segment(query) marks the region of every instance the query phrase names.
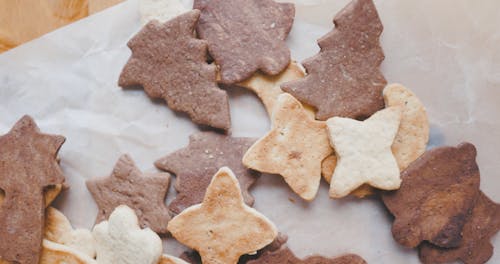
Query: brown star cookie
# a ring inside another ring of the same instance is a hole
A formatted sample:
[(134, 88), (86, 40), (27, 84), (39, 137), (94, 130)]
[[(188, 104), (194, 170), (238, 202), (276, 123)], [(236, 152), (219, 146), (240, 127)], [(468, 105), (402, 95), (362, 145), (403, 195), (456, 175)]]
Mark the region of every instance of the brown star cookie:
[(230, 117), (228, 99), (226, 92), (220, 89), (216, 83), (216, 67), (206, 63), (207, 51), (207, 45), (205, 41), (194, 38), (194, 29), (200, 14), (198, 10), (193, 10), (162, 24), (157, 21), (151, 21), (135, 36), (127, 43), (132, 52), (132, 56), (124, 67), (119, 80), (119, 85), (123, 87), (140, 85), (151, 98), (163, 98), (173, 110), (187, 113), (195, 123), (205, 125), (224, 130), (230, 130)]
[(424, 242), (420, 247), (419, 257), (423, 263), (448, 263), (459, 260), (465, 263), (486, 263), (491, 257), (493, 253), (493, 247), (490, 240), (500, 229), (500, 205), (490, 200), (484, 193), (480, 192), (480, 194), (473, 209), (468, 217), (468, 219), (463, 228), (463, 237), (462, 242), (459, 247), (446, 249), (437, 247), (429, 243)]
[(416, 247), (423, 241), (427, 241), (437, 246), (450, 248), (459, 246), (462, 238), (461, 233), (467, 217), (467, 212), (472, 209), (479, 192), (479, 183), (480, 179), (479, 170), (475, 160), (476, 156), (476, 149), (471, 143), (463, 143), (456, 147), (442, 147), (433, 149), (425, 153), (401, 173), (402, 184), (399, 190), (383, 194), (383, 202), (395, 218), (392, 228), (392, 232), (396, 241), (406, 247)]
[(40, 259), (45, 213), (44, 189), (51, 186), (64, 184), (65, 179), (57, 161), (57, 154), (65, 139), (61, 136), (42, 134), (33, 119), (28, 116), (23, 116), (8, 133), (0, 137), (0, 187), (5, 193), (5, 198), (0, 206), (0, 259), (27, 264), (37, 264)]
[(302, 102), (317, 108), (316, 119), (323, 120), (336, 116), (363, 119), (368, 117), (385, 106), (382, 94), (382, 90), (386, 84), (386, 80), (380, 71), (379, 67), (384, 58), (384, 54), (380, 46), (379, 39), (383, 27), (374, 4), (371, 0), (354, 0), (337, 14), (334, 20), (335, 29), (317, 41), (322, 50), (315, 56), (302, 62), (308, 74), (304, 79), (283, 84), (282, 89), (286, 92), (290, 93)]
[(220, 68), (221, 74), (221, 82), (226, 83), (237, 83), (249, 78), (255, 71), (260, 70), (269, 75), (276, 75), (286, 68), (290, 62), (290, 52), (284, 41), (291, 29), (295, 13), (294, 4), (278, 3), (272, 0), (216, 0), (204, 1), (195, 1), (194, 6), (202, 10), (197, 29), (200, 38), (207, 40), (210, 54)]
[(116, 164), (110, 176), (103, 178), (90, 179), (86, 183), (87, 187), (97, 204), (99, 208), (98, 214), (96, 220), (96, 224), (108, 219), (115, 208), (121, 205), (126, 205), (133, 209), (139, 219), (140, 224), (142, 228), (148, 227), (158, 233), (167, 233), (167, 224), (170, 219), (169, 213), (164, 201), (169, 187), (170, 177), (169, 173), (157, 173), (143, 174), (136, 166), (132, 159), (127, 155), (122, 155)]
[(269, 251), (262, 254), (259, 258), (250, 261), (246, 264), (273, 264), (277, 263), (298, 264), (366, 264), (366, 261), (358, 255), (351, 254), (345, 255), (338, 257), (332, 258), (328, 258), (320, 256), (310, 256), (303, 260), (296, 257), (290, 249), (285, 247), (275, 251)]
[(213, 176), (221, 167), (226, 166), (230, 167), (236, 174), (242, 190), (245, 202), (249, 205), (253, 205), (254, 199), (247, 191), (253, 184), (259, 175), (259, 173), (246, 168), (242, 163), (241, 159), (246, 151), (256, 140), (252, 138), (237, 138), (213, 132), (200, 132), (190, 136), (190, 141), (187, 147), (174, 152), (156, 161), (155, 164), (157, 168), (170, 172), (176, 175), (175, 187), (177, 194), (175, 198), (169, 205), (169, 210), (175, 214), (179, 213), (189, 206), (200, 203), (203, 199), (207, 188)]

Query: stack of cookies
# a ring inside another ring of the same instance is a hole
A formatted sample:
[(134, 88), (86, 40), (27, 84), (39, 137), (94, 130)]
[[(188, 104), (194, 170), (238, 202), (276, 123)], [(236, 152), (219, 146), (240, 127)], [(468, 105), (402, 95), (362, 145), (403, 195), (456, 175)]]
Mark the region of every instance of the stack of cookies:
[[(429, 123), (424, 105), (411, 90), (399, 84), (388, 84), (380, 69), (384, 54), (379, 40), (383, 27), (373, 0), (354, 0), (334, 17), (334, 29), (317, 41), (321, 52), (299, 64), (293, 60), (285, 42), (294, 22), (295, 5), (267, 0), (195, 0), (193, 9), (168, 20), (163, 13), (148, 9), (147, 17), (151, 20), (127, 43), (132, 53), (118, 80), (120, 87), (141, 86), (150, 98), (162, 98), (172, 110), (185, 113), (203, 130), (190, 136), (188, 146), (159, 158), (153, 164), (164, 172), (142, 173), (128, 153), (121, 156), (109, 176), (87, 180), (87, 187), (99, 208), (94, 230), (74, 229), (65, 216), (50, 205), (62, 189), (67, 187), (58, 162), (58, 152), (65, 140), (62, 136), (43, 134), (29, 115), (20, 119), (8, 133), (0, 137), (0, 263), (95, 263), (99, 264), (238, 263), (311, 263), (316, 264), (367, 263), (362, 257), (351, 253), (332, 258), (317, 256), (300, 259), (286, 246), (287, 236), (265, 216), (253, 208), (254, 198), (248, 191), (262, 173), (280, 176), (298, 196), (307, 201), (315, 200), (322, 177), (330, 184), (329, 197), (339, 199), (351, 195), (361, 198), (368, 196), (379, 198), (394, 217), (392, 232), (395, 240), (404, 247), (417, 248), (423, 263), (445, 263), (459, 260), (465, 263), (486, 263), (494, 251), (489, 239), (500, 230), (500, 205), (490, 200), (479, 188), (480, 177), (475, 146), (465, 142), (455, 147), (440, 147), (426, 151), (429, 138)], [(219, 85), (234, 85), (250, 89), (260, 98), (272, 122), (271, 130), (260, 139), (232, 137), (228, 95)], [(193, 250), (176, 257), (164, 254), (160, 236), (169, 235)], [(174, 174), (176, 196), (167, 206), (164, 201)]]

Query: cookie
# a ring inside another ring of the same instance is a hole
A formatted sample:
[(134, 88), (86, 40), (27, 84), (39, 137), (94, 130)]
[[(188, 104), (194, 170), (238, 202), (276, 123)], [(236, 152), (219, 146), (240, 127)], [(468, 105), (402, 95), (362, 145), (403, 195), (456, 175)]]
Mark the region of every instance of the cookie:
[(66, 246), (75, 250), (92, 258), (95, 258), (95, 245), (94, 240), (90, 231), (85, 229), (73, 229), (68, 219), (60, 211), (50, 206), (46, 211), (46, 218), (44, 232), (44, 239)]
[(127, 155), (122, 155), (117, 162), (110, 176), (103, 178), (90, 179), (86, 183), (87, 187), (99, 207), (96, 224), (107, 219), (116, 208), (121, 205), (126, 205), (133, 209), (138, 216), (141, 227), (149, 227), (154, 231), (160, 233), (167, 233), (167, 224), (170, 219), (170, 216), (164, 202), (168, 191), (171, 176), (167, 173), (153, 173), (143, 174), (136, 166), (132, 159)]
[(207, 188), (213, 176), (221, 167), (226, 166), (230, 168), (236, 174), (240, 184), (246, 204), (253, 205), (254, 199), (248, 191), (260, 174), (247, 168), (243, 165), (241, 160), (244, 154), (248, 149), (256, 140), (252, 138), (237, 138), (213, 132), (200, 132), (190, 136), (189, 141), (189, 145), (185, 148), (176, 151), (160, 159), (155, 162), (156, 167), (162, 170), (168, 171), (176, 175), (175, 187), (177, 194), (175, 198), (169, 205), (169, 210), (176, 215), (186, 208), (195, 204), (201, 203), (205, 194)]
[(289, 94), (284, 93), (278, 97), (276, 107), (272, 117), (272, 130), (250, 147), (243, 157), (243, 164), (249, 168), (266, 173), (278, 174), (282, 176), (295, 193), (305, 200), (313, 200), (317, 193), (321, 177), (321, 161), (334, 152), (329, 145), (328, 135), (325, 122), (317, 121), (311, 118), (307, 112), (299, 102)]
[(223, 167), (216, 173), (208, 187), (202, 203), (188, 208), (172, 219), (168, 225), (168, 230), (181, 243), (199, 252), (204, 264), (223, 263), (237, 263), (241, 255), (255, 252), (271, 243), (277, 237), (277, 230), (273, 223), (254, 209), (245, 205), (237, 179), (229, 168)]
[(173, 257), (171, 256), (163, 255), (158, 263), (159, 264), (188, 264), (188, 263), (181, 259)]
[(290, 249), (286, 247), (276, 251), (266, 252), (261, 256), (254, 260), (249, 261), (247, 264), (273, 264), (277, 263), (298, 264), (366, 264), (367, 262), (359, 256), (353, 254), (345, 255), (338, 257), (332, 258), (328, 258), (320, 256), (310, 256), (303, 260), (296, 257)]
[(272, 0), (213, 0), (203, 1), (195, 1), (194, 6), (201, 9), (201, 14), (197, 29), (199, 37), (207, 41), (210, 54), (220, 68), (221, 81), (227, 84), (240, 82), (250, 77), (259, 70), (268, 75), (277, 75), (290, 64), (290, 52), (284, 41), (291, 29), (295, 14), (294, 4), (284, 3), (277, 3)]
[[(236, 85), (246, 88), (256, 93), (264, 105), (264, 106), (270, 118), (271, 117), (278, 98), (283, 92), (280, 87), (283, 83), (295, 80), (302, 78), (305, 74), (300, 65), (293, 61), (283, 72), (277, 75), (273, 76), (266, 75), (262, 73), (258, 72), (254, 74), (248, 79)], [(314, 109), (309, 106), (303, 106), (309, 110), (313, 118), (315, 114)]]
[(380, 65), (385, 57), (379, 41), (383, 27), (374, 4), (371, 0), (354, 0), (334, 17), (335, 28), (330, 32), (317, 41), (321, 49), (317, 55), (304, 61), (303, 64), (308, 75), (303, 79), (283, 84), (280, 88), (296, 97), (299, 101), (317, 108), (316, 119), (323, 120), (336, 116), (358, 119), (365, 119), (384, 107), (384, 103), (382, 95), (382, 90), (387, 83), (380, 70)]
[(467, 221), (464, 225), (462, 232), (463, 237), (459, 247), (446, 249), (438, 247), (426, 242), (422, 243), (419, 249), (419, 254), (420, 258), (423, 263), (448, 263), (456, 261), (460, 261), (467, 264), (480, 263), (485, 263), (490, 259), (493, 254), (493, 247), (490, 240), (500, 229), (500, 205), (490, 200), (484, 193), (480, 192), (479, 196), (473, 208), (467, 217)]
[(429, 123), (425, 108), (421, 102), (415, 94), (405, 87), (399, 84), (391, 84), (384, 88), (383, 93), (386, 107), (397, 106), (399, 105), (403, 107), (401, 122), (399, 128), (392, 146), (392, 151), (398, 163), (400, 170), (404, 170), (409, 164), (415, 160), (425, 152), (429, 138)]
[(383, 202), (395, 218), (392, 228), (393, 237), (397, 242), (406, 247), (416, 247), (423, 241), (427, 241), (437, 246), (449, 248), (459, 246), (461, 241), (461, 232), (466, 220), (467, 214), (473, 207), (479, 192), (479, 183), (480, 179), (479, 170), (475, 160), (476, 156), (476, 149), (471, 143), (464, 143), (456, 147), (441, 147), (433, 149), (425, 153), (401, 173), (402, 184), (399, 190), (383, 194)]
[(139, 0), (139, 9), (141, 20), (142, 25), (146, 24), (152, 20), (156, 20), (160, 22), (160, 23), (164, 23), (171, 19), (188, 11), (182, 4), (179, 0)]
[[(324, 179), (330, 184), (332, 175), (333, 175), (335, 169), (337, 164), (337, 157), (334, 155), (330, 155), (322, 161), (321, 168), (321, 172)], [(351, 192), (350, 195), (353, 195), (359, 198), (362, 198), (376, 194), (375, 193), (375, 191), (370, 185), (364, 184), (359, 187)]]
[(122, 70), (119, 80), (120, 87), (142, 86), (149, 97), (164, 99), (169, 107), (173, 110), (187, 113), (195, 123), (205, 125), (224, 130), (230, 130), (230, 118), (228, 98), (227, 94), (216, 85), (216, 67), (206, 63), (207, 51), (207, 43), (194, 37), (194, 28), (201, 13), (197, 10), (193, 10), (162, 24), (154, 20), (150, 22), (136, 35), (127, 44), (132, 51), (132, 55)]
[[(63, 188), (63, 185), (61, 184), (55, 184), (57, 185), (50, 186), (44, 189), (44, 197), (45, 205), (46, 207), (50, 206), (55, 199), (59, 195)], [(4, 191), (0, 189), (0, 205), (1, 205), (5, 197), (5, 193)]]
[(43, 241), (41, 258), (39, 264), (52, 264), (56, 263), (73, 264), (99, 264), (93, 258), (79, 251), (65, 245), (60, 244), (44, 239)]
[(139, 226), (138, 219), (134, 212), (134, 210), (122, 204), (116, 208), (110, 216), (108, 221), (103, 221), (94, 227), (93, 232), (96, 244), (97, 255), (96, 259), (98, 263), (112, 263), (135, 264), (157, 264), (160, 260), (162, 253), (162, 242), (159, 236), (148, 228), (142, 230)]
[(331, 143), (336, 152), (338, 160), (337, 164), (330, 182), (330, 197), (335, 198), (341, 198), (365, 183), (379, 189), (390, 190), (398, 189), (401, 183), (399, 168), (391, 150), (391, 146), (397, 133), (401, 118), (402, 107), (397, 106), (384, 109), (374, 114), (368, 119), (364, 121), (359, 121), (348, 118), (334, 117), (326, 121), (328, 128)]
[(45, 212), (44, 189), (51, 186), (64, 184), (65, 179), (57, 161), (57, 153), (65, 140), (63, 136), (50, 135), (41, 133), (34, 120), (28, 116), (23, 116), (8, 133), (0, 137), (0, 189), (4, 190), (5, 197), (0, 207), (0, 258), (9, 261), (30, 264), (37, 264), (40, 258)]
[[(278, 250), (285, 244), (288, 239), (288, 237), (282, 233), (278, 233), (278, 235), (272, 243), (259, 250), (258, 250), (256, 254), (249, 254), (241, 256), (237, 264), (244, 264), (250, 261), (258, 258), (266, 252), (270, 252)], [(186, 261), (191, 264), (202, 264), (200, 255), (195, 251), (186, 251), (181, 254), (180, 258)]]

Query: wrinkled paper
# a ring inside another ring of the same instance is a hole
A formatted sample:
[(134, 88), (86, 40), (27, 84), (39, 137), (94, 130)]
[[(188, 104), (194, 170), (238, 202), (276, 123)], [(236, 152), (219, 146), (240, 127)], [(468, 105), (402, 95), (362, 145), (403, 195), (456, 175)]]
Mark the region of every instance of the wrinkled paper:
[[(77, 228), (92, 228), (98, 210), (85, 186), (85, 180), (96, 176), (108, 176), (121, 153), (129, 153), (143, 171), (155, 171), (153, 162), (164, 155), (187, 145), (189, 135), (199, 130), (185, 115), (172, 112), (161, 100), (150, 100), (141, 89), (123, 90), (117, 86), (118, 76), (130, 53), (125, 43), (140, 29), (139, 4), (135, 0), (126, 2), (58, 30), (0, 55), (0, 134), (4, 134), (24, 114), (33, 115), (43, 132), (65, 135), (67, 139), (60, 152), (62, 168), (71, 188), (58, 198), (55, 206), (63, 211)], [(431, 147), (442, 145), (456, 145), (463, 141), (474, 143), (478, 150), (478, 161), (481, 171), (481, 189), (494, 200), (500, 203), (500, 120), (500, 29), (500, 1), (494, 0), (473, 1), (463, 0), (422, 0), (418, 1), (380, 0), (376, 4), (385, 28), (381, 40), (386, 56), (381, 69), (390, 83), (399, 82), (413, 90), (420, 98), (427, 108), (431, 124)], [(370, 263), (418, 263), (417, 251), (405, 249), (394, 242), (391, 233), (391, 217), (379, 200), (349, 198), (338, 200), (328, 199), (328, 184), (322, 183), (317, 198), (311, 203), (304, 202), (290, 190), (280, 177), (263, 175), (251, 191), (256, 198), (255, 207), (271, 219), (281, 231), (289, 236), (288, 244), (296, 254), (302, 257), (314, 253), (330, 256), (346, 253), (358, 253)], [(294, 59), (301, 61), (317, 53), (316, 39), (332, 29), (332, 17), (349, 1), (345, 0), (296, 0), (297, 18), (288, 41)], [(231, 88), (228, 92), (230, 96), (233, 135), (261, 137), (271, 125), (258, 98), (245, 89)], [(164, 238), (164, 251), (178, 256), (185, 248), (170, 238)], [(492, 238), (497, 250), (489, 263), (500, 263), (500, 235)], [(168, 201), (176, 194), (171, 187)], [(189, 1), (184, 1), (185, 6), (190, 7)]]

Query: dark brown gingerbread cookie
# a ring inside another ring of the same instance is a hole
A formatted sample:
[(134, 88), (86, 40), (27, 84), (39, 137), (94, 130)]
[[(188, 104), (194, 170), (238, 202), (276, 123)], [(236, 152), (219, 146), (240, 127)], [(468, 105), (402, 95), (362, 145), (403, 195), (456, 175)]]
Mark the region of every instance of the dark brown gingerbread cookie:
[(351, 254), (345, 255), (338, 257), (332, 258), (328, 258), (320, 256), (310, 256), (303, 260), (296, 257), (290, 249), (285, 247), (275, 251), (269, 251), (265, 252), (258, 258), (254, 260), (247, 262), (247, 264), (274, 264), (278, 263), (297, 264), (366, 264), (366, 261), (358, 255)]
[(284, 41), (291, 29), (295, 13), (294, 4), (278, 3), (272, 0), (234, 0), (230, 1), (224, 0), (198, 0), (193, 4), (197, 8), (201, 8), (201, 14), (197, 29), (200, 38), (207, 40), (210, 54), (220, 68), (221, 79), (222, 83), (236, 83), (245, 80), (258, 70), (270, 75), (276, 75), (286, 68), (290, 62), (290, 52)]
[(44, 188), (51, 186), (64, 184), (65, 179), (57, 161), (57, 154), (65, 139), (61, 136), (42, 134), (33, 119), (28, 116), (23, 116), (8, 133), (0, 137), (0, 187), (5, 193), (5, 198), (0, 207), (0, 259), (17, 263), (30, 264), (38, 264), (41, 251), (45, 213)]
[(207, 45), (205, 41), (194, 38), (194, 28), (201, 13), (197, 10), (193, 10), (161, 24), (157, 21), (151, 21), (135, 36), (129, 41), (128, 46), (132, 51), (132, 55), (125, 66), (120, 76), (119, 85), (123, 87), (141, 85), (150, 98), (163, 98), (171, 109), (187, 113), (195, 123), (205, 125), (224, 130), (230, 130), (230, 117), (227, 93), (216, 85), (216, 67), (206, 63), (207, 53)]
[(493, 253), (493, 247), (490, 241), (491, 237), (495, 235), (500, 229), (500, 205), (490, 200), (484, 193), (480, 192), (479, 196), (472, 211), (468, 217), (468, 219), (463, 228), (463, 236), (462, 241), (459, 247), (446, 249), (438, 247), (426, 242), (421, 244), (419, 254), (420, 258), (423, 263), (447, 263), (459, 260), (467, 264), (486, 263), (491, 257)]
[(382, 91), (387, 83), (379, 68), (385, 57), (379, 41), (383, 27), (374, 4), (372, 0), (354, 0), (334, 17), (335, 29), (317, 41), (322, 51), (313, 57), (306, 60), (303, 64), (308, 74), (305, 78), (283, 84), (281, 88), (295, 97), (302, 102), (317, 108), (316, 118), (320, 120), (326, 120), (331, 117), (336, 116), (363, 119), (368, 117), (384, 107)]
[(467, 213), (472, 209), (479, 194), (479, 188), (480, 176), (478, 167), (475, 160), (476, 156), (476, 149), (471, 143), (463, 143), (456, 147), (442, 147), (433, 149), (425, 153), (415, 161), (401, 174), (402, 184), (399, 190), (382, 194), (383, 202), (395, 218), (392, 228), (392, 232), (396, 241), (406, 247), (416, 247), (423, 241), (427, 241), (437, 246), (450, 248), (459, 246), (462, 238), (461, 233), (467, 217)]
[[(278, 235), (274, 241), (270, 244), (260, 250), (258, 250), (256, 254), (252, 255), (244, 255), (239, 259), (238, 264), (243, 264), (247, 263), (252, 260), (257, 259), (262, 255), (267, 252), (273, 252), (279, 250), (285, 244), (288, 239), (288, 237), (282, 233), (278, 233)], [(180, 258), (191, 264), (201, 264), (201, 258), (199, 254), (195, 251), (184, 251), (180, 256)]]
[(99, 208), (98, 214), (96, 220), (96, 224), (108, 219), (115, 208), (121, 205), (126, 205), (135, 211), (142, 228), (148, 227), (158, 233), (167, 233), (167, 226), (170, 216), (164, 201), (168, 191), (170, 179), (169, 173), (157, 173), (143, 174), (136, 166), (132, 159), (127, 155), (122, 155), (116, 164), (110, 176), (103, 178), (90, 179), (86, 183), (87, 187), (97, 204)]
[(241, 161), (244, 154), (247, 150), (256, 140), (252, 138), (234, 138), (230, 136), (212, 132), (200, 132), (190, 136), (190, 142), (188, 146), (170, 154), (156, 161), (155, 164), (157, 168), (170, 172), (176, 175), (175, 188), (178, 193), (175, 198), (169, 205), (170, 212), (177, 214), (192, 205), (197, 204), (202, 202), (206, 190), (213, 176), (221, 167), (226, 166), (230, 168), (239, 180), (244, 199), (247, 204), (252, 205), (254, 200), (252, 196), (248, 193), (248, 190), (258, 177), (258, 173), (245, 167)]

